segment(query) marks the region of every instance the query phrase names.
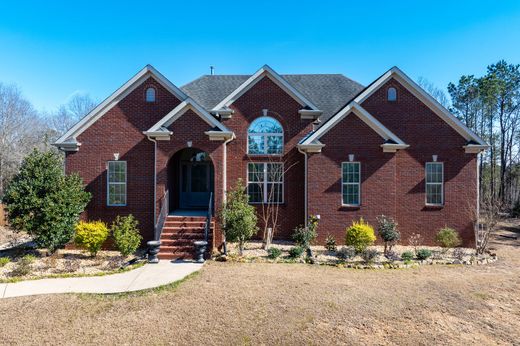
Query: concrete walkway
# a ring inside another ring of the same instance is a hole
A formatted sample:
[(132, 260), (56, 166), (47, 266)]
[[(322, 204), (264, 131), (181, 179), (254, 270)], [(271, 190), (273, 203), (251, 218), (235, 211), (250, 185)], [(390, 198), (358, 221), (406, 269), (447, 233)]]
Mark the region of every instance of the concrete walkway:
[(161, 261), (157, 264), (146, 264), (141, 267), (127, 272), (103, 276), (93, 277), (59, 278), (31, 280), (14, 283), (0, 283), (0, 298), (4, 298), (24, 296), (44, 294), (65, 293), (115, 293), (137, 291), (162, 286), (182, 279), (188, 275), (201, 269), (202, 264), (190, 262), (177, 262)]

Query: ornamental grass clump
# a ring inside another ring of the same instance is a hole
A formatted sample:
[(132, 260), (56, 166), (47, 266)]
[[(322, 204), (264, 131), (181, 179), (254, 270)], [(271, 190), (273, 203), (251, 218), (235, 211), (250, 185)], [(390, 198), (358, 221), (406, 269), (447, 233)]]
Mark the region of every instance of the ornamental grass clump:
[(453, 248), (459, 246), (462, 242), (460, 238), (459, 233), (455, 230), (451, 228), (447, 227), (443, 227), (445, 228), (440, 229), (436, 236), (436, 240), (439, 245), (447, 249), (449, 248)]
[(376, 239), (373, 227), (367, 223), (362, 218), (358, 221), (353, 221), (352, 225), (346, 229), (346, 237), (345, 242), (347, 246), (352, 246), (358, 254), (363, 252), (366, 248), (374, 243)]
[(279, 248), (271, 247), (267, 250), (269, 260), (270, 259), (274, 259), (273, 260), (281, 256), (282, 252)]
[(91, 256), (95, 256), (101, 248), (103, 243), (105, 242), (109, 234), (109, 230), (105, 223), (98, 221), (88, 222), (80, 221), (76, 227), (76, 231), (75, 235), (74, 242), (77, 246), (89, 252)]

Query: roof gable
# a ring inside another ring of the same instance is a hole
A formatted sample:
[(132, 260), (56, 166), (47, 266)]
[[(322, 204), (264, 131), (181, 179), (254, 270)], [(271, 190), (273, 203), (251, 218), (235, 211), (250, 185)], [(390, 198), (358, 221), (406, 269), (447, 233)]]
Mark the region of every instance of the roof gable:
[(361, 104), (366, 100), (377, 90), (383, 86), (392, 78), (396, 80), (405, 88), (428, 107), (443, 120), (464, 138), (469, 142), (472, 141), (478, 143), (479, 146), (487, 146), (484, 140), (483, 140), (465, 125), (443, 106), (416, 83), (397, 67), (393, 67), (370, 85), (358, 95), (354, 98), (353, 102)]
[(313, 110), (319, 110), (317, 106), (297, 90), (282, 77), (267, 65), (265, 65), (254, 74), (246, 80), (232, 92), (228, 95), (213, 108), (212, 112), (217, 113), (222, 110), (227, 109), (230, 105), (262, 79), (265, 77), (269, 78), (305, 108)]
[(187, 95), (172, 83), (151, 65), (147, 65), (119, 88), (84, 117), (56, 141), (54, 145), (60, 148), (64, 147), (65, 144), (76, 143), (76, 137), (78, 136), (94, 123), (134, 90), (150, 77), (154, 78), (159, 83), (166, 89), (174, 95), (181, 101), (186, 99)]

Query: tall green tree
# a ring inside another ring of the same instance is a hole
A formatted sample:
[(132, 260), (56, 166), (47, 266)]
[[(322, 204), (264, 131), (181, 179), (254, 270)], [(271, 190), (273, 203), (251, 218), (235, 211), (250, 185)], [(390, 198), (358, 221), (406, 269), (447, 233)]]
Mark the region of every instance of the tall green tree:
[(7, 206), (10, 225), (17, 231), (24, 231), (31, 235), (38, 246), (52, 252), (68, 243), (74, 234), (74, 228), (79, 219), (80, 214), (85, 208), (91, 197), (90, 193), (84, 191), (84, 186), (81, 179), (78, 175), (65, 175), (63, 169), (63, 161), (60, 155), (54, 151), (42, 152), (34, 149), (23, 161), (19, 172), (12, 180), (7, 187), (4, 200)]

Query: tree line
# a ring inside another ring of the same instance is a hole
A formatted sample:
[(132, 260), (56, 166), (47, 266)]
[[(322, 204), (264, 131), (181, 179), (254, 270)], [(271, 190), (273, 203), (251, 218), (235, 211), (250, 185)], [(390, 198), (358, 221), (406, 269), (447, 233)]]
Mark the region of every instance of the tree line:
[[(464, 123), (490, 145), (489, 149), (480, 155), (479, 166), (481, 195), (499, 203), (503, 209), (520, 211), (520, 66), (502, 60), (488, 66), (484, 76), (462, 75), (457, 82), (450, 83), (447, 87), (448, 94), (424, 78), (419, 78), (419, 84)], [(53, 112), (38, 112), (22, 94), (17, 86), (0, 83), (0, 199), (4, 193), (6, 185), (18, 170), (23, 158), (34, 148), (43, 149), (50, 148), (50, 144), (97, 105), (88, 95), (76, 95)]]
[(35, 148), (43, 151), (52, 149), (51, 144), (62, 134), (81, 118), (97, 105), (89, 95), (75, 95), (66, 103), (58, 107), (55, 111), (49, 112), (38, 111), (24, 96), (19, 87), (13, 84), (4, 84), (0, 82), (0, 200), (4, 195), (6, 186), (19, 169), (23, 159)]

